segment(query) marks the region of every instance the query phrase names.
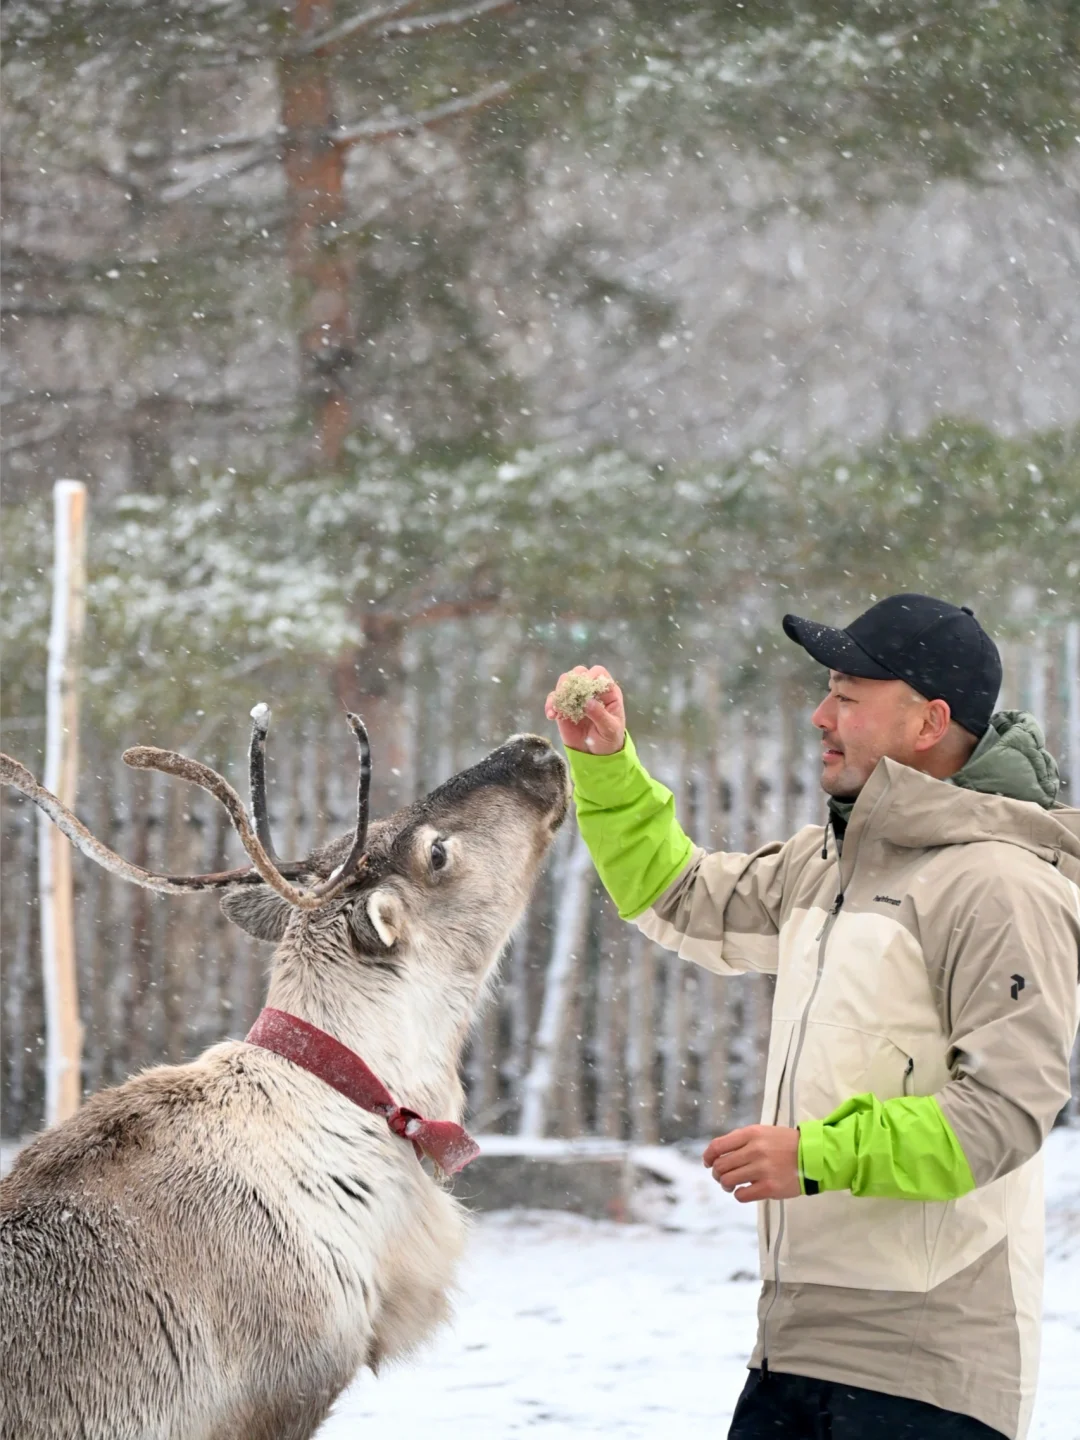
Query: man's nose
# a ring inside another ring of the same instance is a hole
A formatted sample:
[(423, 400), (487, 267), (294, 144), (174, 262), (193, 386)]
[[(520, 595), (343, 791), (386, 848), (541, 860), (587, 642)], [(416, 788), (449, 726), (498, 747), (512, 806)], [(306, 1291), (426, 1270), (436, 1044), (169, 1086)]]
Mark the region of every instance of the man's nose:
[(819, 705), (811, 717), (811, 723), (817, 728), (823, 731), (830, 729), (831, 709), (832, 697), (826, 697)]

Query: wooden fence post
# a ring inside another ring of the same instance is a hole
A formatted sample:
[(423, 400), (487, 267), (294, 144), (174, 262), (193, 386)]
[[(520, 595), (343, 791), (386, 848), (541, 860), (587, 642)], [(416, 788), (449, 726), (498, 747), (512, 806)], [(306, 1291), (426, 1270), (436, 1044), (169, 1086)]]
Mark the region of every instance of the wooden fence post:
[[(74, 808), (78, 767), (78, 686), (85, 603), (85, 550), (86, 488), (81, 482), (62, 480), (54, 485), (54, 566), (52, 611), (48, 650), (44, 784), (69, 808)], [(75, 1113), (81, 1099), (81, 1027), (79, 1015), (73, 916), (72, 846), (42, 813), (39, 818), (39, 880), (43, 978), (46, 1021), (46, 1124), (53, 1125)]]

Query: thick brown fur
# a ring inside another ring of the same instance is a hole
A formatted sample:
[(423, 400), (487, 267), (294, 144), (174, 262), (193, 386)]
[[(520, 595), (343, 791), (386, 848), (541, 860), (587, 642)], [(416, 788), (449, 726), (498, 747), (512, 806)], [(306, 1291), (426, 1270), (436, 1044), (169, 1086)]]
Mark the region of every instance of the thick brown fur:
[[(90, 1099), (73, 1119), (41, 1136), (21, 1154), (0, 1189), (0, 1437), (12, 1440), (307, 1440), (357, 1370), (409, 1352), (443, 1320), (466, 1232), (461, 1208), (381, 1119), (356, 1107), (321, 1080), (271, 1053), (233, 1040), (213, 1047), (190, 1064), (155, 1068)], [(368, 867), (355, 887), (320, 911), (299, 912), (261, 886), (237, 887), (226, 896), (226, 914), (255, 933), (277, 940), (267, 1001), (325, 1029), (361, 1054), (400, 1102), (434, 1118), (460, 1119), (464, 1101), (456, 1067), (469, 1026), (567, 803), (565, 767), (544, 740), (519, 736), (415, 806), (371, 828)], [(312, 877), (326, 877), (349, 848), (348, 836), (310, 859)]]

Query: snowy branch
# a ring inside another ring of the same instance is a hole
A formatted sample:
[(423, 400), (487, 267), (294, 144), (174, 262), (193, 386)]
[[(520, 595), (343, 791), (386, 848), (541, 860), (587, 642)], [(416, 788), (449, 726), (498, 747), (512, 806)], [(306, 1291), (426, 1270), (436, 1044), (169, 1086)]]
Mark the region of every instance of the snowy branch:
[(392, 116), (340, 128), (332, 136), (333, 141), (340, 146), (349, 146), (360, 143), (372, 143), (391, 138), (416, 134), (424, 130), (433, 128), (466, 114), (473, 113), (506, 98), (522, 82), (509, 80), (497, 82), (480, 90), (410, 116)]
[(440, 29), (457, 27), (487, 15), (516, 8), (519, 0), (480, 0), (474, 4), (456, 9), (387, 22), (380, 25), (378, 29), (379, 36), (410, 36), (416, 34), (426, 34)]
[(256, 134), (235, 134), (218, 136), (208, 140), (174, 148), (172, 154), (174, 158), (195, 158), (210, 154), (216, 154), (229, 150), (244, 149), (252, 146), (268, 144), (276, 137), (284, 133), (284, 127), (278, 126), (268, 130), (264, 130)]
[(190, 195), (217, 181), (234, 179), (260, 166), (277, 161), (280, 157), (277, 143), (272, 143), (257, 149), (251, 154), (239, 156), (230, 163), (208, 172), (198, 169), (161, 190), (161, 199), (166, 202), (173, 202), (184, 199)]
[(307, 37), (297, 42), (292, 53), (300, 56), (325, 52), (344, 41), (404, 14), (418, 6), (420, 0), (397, 0), (397, 3), (378, 6), (362, 12), (335, 26)]
[(0, 455), (6, 455), (21, 450), (46, 443), (61, 433), (68, 426), (69, 418), (65, 416), (61, 420), (42, 424), (36, 427), (3, 437), (0, 441)]

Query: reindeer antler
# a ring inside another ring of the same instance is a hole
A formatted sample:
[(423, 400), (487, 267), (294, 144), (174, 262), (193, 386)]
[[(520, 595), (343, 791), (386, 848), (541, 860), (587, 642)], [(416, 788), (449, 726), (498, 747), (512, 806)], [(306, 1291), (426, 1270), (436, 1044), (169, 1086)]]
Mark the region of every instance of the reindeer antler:
[(312, 896), (320, 897), (335, 893), (342, 879), (359, 870), (364, 859), (369, 816), (369, 799), (371, 771), (370, 743), (368, 733), (360, 717), (351, 712), (346, 712), (347, 721), (357, 741), (360, 769), (357, 802), (357, 818), (353, 843), (345, 861), (326, 880), (312, 889)]
[(250, 822), (240, 797), (224, 778), (208, 767), (179, 753), (148, 746), (136, 746), (125, 751), (122, 756), (123, 762), (133, 768), (155, 770), (175, 776), (196, 785), (212, 794), (225, 808), (255, 868), (266, 883), (297, 908), (317, 908), (318, 901), (312, 902), (314, 897), (292, 885), (279, 871), (264, 849)]
[(99, 841), (55, 795), (37, 782), (28, 770), (9, 756), (0, 753), (0, 781), (16, 788), (34, 802), (78, 849), (108, 871), (147, 888), (163, 893), (189, 894), (199, 890), (248, 881), (260, 878), (250, 867), (214, 874), (186, 876), (169, 876), (146, 870), (124, 859)]
[(252, 816), (260, 843), (273, 864), (280, 870), (282, 863), (276, 853), (271, 836), (267, 806), (265, 770), (265, 754), (266, 740), (271, 718), (270, 708), (265, 702), (261, 702), (251, 709), (252, 728), (249, 749), (249, 787)]
[[(354, 878), (363, 865), (366, 840), (371, 766), (367, 733), (360, 718), (349, 713), (348, 721), (358, 741), (361, 774), (358, 795), (358, 815), (354, 840), (346, 861), (325, 881), (307, 891), (293, 886), (284, 872), (301, 873), (299, 864), (283, 865), (253, 828), (241, 799), (225, 779), (205, 765), (174, 752), (146, 746), (136, 746), (124, 752), (123, 761), (133, 768), (157, 770), (191, 782), (213, 795), (225, 809), (255, 867), (203, 875), (174, 876), (146, 870), (122, 858), (98, 840), (54, 794), (39, 784), (25, 767), (7, 755), (0, 754), (0, 782), (9, 784), (29, 797), (77, 848), (105, 869), (143, 887), (163, 893), (188, 893), (261, 879), (297, 909), (318, 910), (338, 895)], [(256, 825), (269, 842), (269, 829), (265, 803), (264, 747), (270, 716), (269, 707), (255, 706), (249, 765)]]

